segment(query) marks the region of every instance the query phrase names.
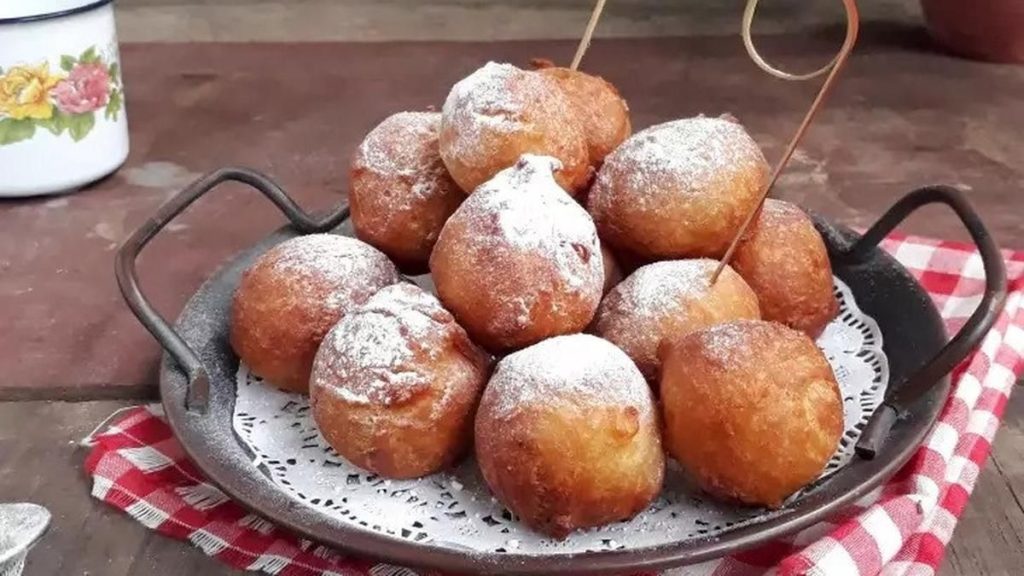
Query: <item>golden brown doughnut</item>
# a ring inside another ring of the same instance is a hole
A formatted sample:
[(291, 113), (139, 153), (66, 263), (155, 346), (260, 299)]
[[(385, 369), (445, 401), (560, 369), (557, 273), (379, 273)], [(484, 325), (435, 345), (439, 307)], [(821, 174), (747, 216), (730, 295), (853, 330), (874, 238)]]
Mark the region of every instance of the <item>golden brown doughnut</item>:
[(632, 133), (628, 106), (615, 87), (601, 77), (561, 67), (556, 67), (549, 61), (535, 58), (532, 62), (539, 73), (550, 77), (556, 81), (568, 97), (582, 125), (587, 144), (590, 164), (596, 168), (600, 167), (606, 157)]
[(665, 442), (669, 453), (689, 472), (703, 489), (716, 496), (748, 504), (778, 507), (789, 496), (818, 477), (835, 451), (844, 429), (842, 398), (829, 363), (807, 335), (777, 323), (761, 321), (737, 321), (696, 331), (668, 347), (661, 379), (661, 401), (664, 417)]
[(649, 260), (692, 257), (721, 257), (743, 221), (756, 206), (768, 174), (768, 166), (758, 146), (739, 123), (729, 119), (702, 116), (659, 124), (635, 134), (607, 157), (589, 194), (588, 206), (603, 240), (610, 242), (615, 249), (624, 249)]
[(436, 112), (402, 112), (388, 117), (369, 133), (357, 150), (350, 167), (351, 187), (349, 197), (353, 226), (358, 237), (384, 252), (404, 270), (413, 273), (425, 272), (431, 250), (444, 223), (465, 197), (448, 173), (439, 155), (438, 142), (441, 114)]
[(489, 357), (470, 341), (466, 333), (433, 296), (410, 284), (397, 284), (383, 288), (362, 305), (345, 316), (326, 336), (313, 364), (310, 388), (313, 416), (323, 436), (338, 453), (357, 466), (389, 478), (415, 478), (436, 472), (457, 460), (471, 443), (473, 415), (489, 373)]
[(838, 304), (833, 291), (833, 278), (829, 258), (823, 241), (809, 217), (798, 206), (779, 200), (767, 199), (757, 220), (752, 226), (750, 234), (738, 247), (731, 264), (757, 294), (763, 319), (779, 322), (817, 337), (838, 312)]
[(485, 480), (498, 499), (532, 529), (561, 539), (576, 529), (598, 526), (632, 517), (644, 509), (660, 491), (664, 473), (664, 456), (660, 441), (656, 410), (648, 386), (629, 358), (609, 342), (589, 335), (577, 334), (549, 339), (501, 359), (481, 399), (475, 423), (476, 456)]
[(451, 175), (465, 192), (470, 193), (502, 170), (515, 164), (523, 154), (547, 155), (558, 159), (562, 164), (562, 170), (555, 176), (558, 184), (574, 196), (592, 180), (585, 137), (569, 100), (555, 81), (546, 76), (522, 70), (508, 64), (498, 64), (491, 62), (454, 85), (443, 106), (440, 139), (440, 153)]
[(601, 298), (604, 275), (599, 241), (593, 224), (586, 212), (556, 184), (551, 174), (558, 162), (552, 158), (526, 155), (516, 165), (503, 171), (468, 197), (443, 228), (431, 257), (430, 270), (440, 298), (474, 340), (493, 351), (509, 350), (529, 345), (552, 336), (581, 331), (590, 322)]
[(681, 337), (692, 331), (715, 324), (737, 319), (758, 319), (760, 315), (756, 296), (739, 275), (727, 266), (713, 286), (708, 280), (719, 262), (710, 259), (659, 261), (641, 267), (610, 291), (599, 307), (593, 326), (594, 333), (620, 347), (637, 365), (649, 382), (656, 385), (661, 364), (660, 352), (664, 342)]
[(384, 254), (357, 239), (331, 234), (313, 234), (287, 240), (264, 253), (243, 275), (234, 295), (231, 312), (230, 341), (232, 348), (253, 372), (273, 384), (287, 390), (298, 392), (308, 392), (309, 376), (314, 357), (324, 335), (340, 318), (379, 289), (400, 280), (397, 270)]

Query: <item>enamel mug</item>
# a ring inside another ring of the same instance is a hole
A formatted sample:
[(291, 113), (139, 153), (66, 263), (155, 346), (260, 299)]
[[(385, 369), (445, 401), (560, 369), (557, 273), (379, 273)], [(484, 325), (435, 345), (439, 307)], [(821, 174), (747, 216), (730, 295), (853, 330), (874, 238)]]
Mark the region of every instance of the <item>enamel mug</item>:
[(114, 172), (125, 160), (130, 149), (112, 0), (1, 0), (0, 5), (0, 197), (30, 196), (72, 191)]

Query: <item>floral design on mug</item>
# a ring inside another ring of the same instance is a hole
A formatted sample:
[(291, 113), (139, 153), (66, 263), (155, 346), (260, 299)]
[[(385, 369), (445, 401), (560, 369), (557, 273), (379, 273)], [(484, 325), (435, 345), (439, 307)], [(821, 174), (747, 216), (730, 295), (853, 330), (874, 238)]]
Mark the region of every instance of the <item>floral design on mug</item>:
[(108, 64), (94, 47), (90, 47), (78, 56), (63, 55), (60, 60), (60, 71), (53, 72), (46, 61), (37, 65), (22, 65), (0, 70), (0, 146), (21, 142), (35, 136), (37, 128), (45, 128), (57, 137), (66, 133), (76, 142), (86, 137), (92, 130), (101, 111), (106, 120), (115, 122), (123, 107), (123, 90), (120, 79), (118, 63), (112, 57)]

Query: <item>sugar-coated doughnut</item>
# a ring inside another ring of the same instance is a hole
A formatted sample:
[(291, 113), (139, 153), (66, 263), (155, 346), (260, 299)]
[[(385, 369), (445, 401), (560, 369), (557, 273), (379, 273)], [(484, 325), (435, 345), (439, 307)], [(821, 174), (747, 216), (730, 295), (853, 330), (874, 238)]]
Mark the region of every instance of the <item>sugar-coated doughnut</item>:
[(326, 336), (316, 356), (309, 385), (313, 415), (324, 438), (341, 455), (358, 466), (387, 478), (413, 478), (433, 473), (456, 461), (471, 444), (474, 411), (489, 374), (489, 356), (476, 346), (435, 297), (412, 284), (397, 284), (381, 289), (364, 304), (348, 313)]
[(577, 334), (553, 338), (507, 356), (499, 362), (481, 400), (475, 423), (476, 455), (485, 480), (497, 498), (531, 528), (560, 539), (575, 530), (627, 519), (642, 511), (660, 491), (665, 472), (656, 411), (648, 385), (627, 356), (609, 342), (590, 335)]
[(357, 236), (384, 252), (404, 270), (413, 273), (425, 272), (431, 250), (444, 223), (465, 197), (447, 171), (439, 153), (438, 142), (441, 114), (437, 112), (401, 112), (385, 119), (368, 134), (357, 150), (350, 167), (351, 186), (349, 196), (352, 222)]
[(588, 206), (603, 240), (648, 260), (694, 257), (721, 258), (746, 217), (755, 209), (769, 170), (761, 150), (741, 125), (732, 119), (701, 116), (659, 124), (634, 134), (606, 158), (589, 193)]
[(253, 372), (278, 387), (297, 392), (307, 392), (311, 366), (321, 340), (331, 327), (350, 310), (363, 302), (379, 289), (401, 280), (398, 271), (386, 256), (368, 244), (353, 238), (332, 234), (314, 234), (290, 239), (267, 251), (244, 273), (233, 297), (230, 327), (230, 342), (234, 350)]
[(845, 428), (841, 393), (827, 359), (807, 335), (777, 323), (761, 321), (737, 321), (696, 331), (667, 347), (660, 385), (666, 449), (707, 492), (722, 498), (752, 505), (777, 507), (792, 494), (818, 477), (835, 451)]
[(592, 329), (595, 334), (617, 345), (631, 358), (650, 382), (656, 385), (661, 364), (660, 355), (664, 343), (706, 326), (737, 319), (758, 319), (760, 314), (756, 295), (737, 273), (727, 266), (713, 285), (709, 280), (719, 262), (708, 259), (657, 261), (639, 268), (609, 292), (599, 307)]
[(767, 199), (757, 220), (752, 226), (750, 235), (738, 246), (731, 264), (757, 294), (763, 319), (779, 322), (817, 337), (838, 312), (838, 304), (833, 291), (833, 278), (827, 250), (821, 237), (810, 218), (797, 206), (780, 200)]
[(545, 155), (558, 159), (563, 165), (555, 180), (573, 196), (588, 185), (592, 175), (584, 133), (570, 101), (554, 80), (546, 76), (522, 70), (509, 64), (498, 64), (491, 62), (454, 85), (443, 106), (440, 139), (440, 153), (452, 177), (466, 193), (470, 193), (501, 171), (515, 164), (523, 154)]
[(579, 332), (590, 322), (601, 298), (604, 275), (600, 246), (595, 227), (587, 213), (556, 184), (552, 174), (558, 163), (552, 158), (526, 155), (520, 161), (477, 189), (449, 219), (441, 233), (430, 260), (430, 267), (439, 298), (478, 343), (493, 351), (502, 351), (526, 346), (555, 335)]
[(538, 72), (554, 79), (569, 98), (574, 110), (582, 125), (587, 144), (590, 164), (595, 167), (600, 167), (606, 156), (621, 144), (631, 133), (631, 124), (628, 106), (615, 87), (601, 77), (561, 67), (556, 67), (548, 60), (535, 59), (533, 63)]

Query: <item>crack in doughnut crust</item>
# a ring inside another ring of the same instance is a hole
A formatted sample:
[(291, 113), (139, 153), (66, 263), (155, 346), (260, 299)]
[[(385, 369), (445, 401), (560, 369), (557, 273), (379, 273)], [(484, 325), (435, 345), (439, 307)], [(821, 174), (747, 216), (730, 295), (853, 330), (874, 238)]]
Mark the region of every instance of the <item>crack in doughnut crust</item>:
[(773, 322), (747, 320), (718, 325), (695, 332), (669, 346), (661, 379), (661, 398), (666, 449), (707, 492), (725, 499), (752, 505), (779, 507), (786, 498), (818, 477), (835, 451), (844, 429), (841, 393), (827, 359), (806, 334)]
[(333, 234), (313, 234), (290, 239), (268, 250), (244, 273), (233, 297), (230, 327), (230, 342), (233, 349), (252, 371), (270, 383), (287, 390), (304, 393), (308, 391), (310, 370), (317, 350), (324, 335), (349, 311), (383, 287), (400, 281), (399, 273), (392, 262), (380, 251), (357, 239)]
[(600, 301), (604, 279), (604, 269), (596, 230), (588, 214), (555, 183), (551, 173), (559, 166), (554, 158), (525, 155), (516, 165), (501, 172), (467, 199), (445, 224), (431, 257), (430, 267), (438, 295), (475, 341), (492, 351), (516, 349), (552, 336), (582, 331), (590, 322)]
[(552, 338), (501, 359), (484, 393), (476, 419), (476, 455), (485, 480), (498, 499), (535, 530), (561, 539), (572, 531), (630, 518), (646, 508), (661, 490), (664, 473), (664, 458), (655, 406), (647, 383), (626, 355), (609, 342), (590, 335), (579, 334)]
[(733, 119), (700, 116), (656, 125), (634, 134), (606, 158), (588, 195), (587, 206), (602, 237), (616, 248), (628, 251), (647, 260), (696, 257), (721, 258), (743, 221), (756, 206), (770, 170), (760, 149), (741, 125)]
[(402, 269), (410, 273), (425, 272), (431, 250), (446, 220), (457, 208), (465, 197), (448, 172), (440, 156), (438, 142), (441, 114), (437, 112), (401, 112), (385, 119), (368, 134), (355, 153), (350, 168), (350, 190), (349, 199), (353, 224), (358, 237), (376, 247), (393, 259)]
[(733, 267), (747, 282), (757, 295), (764, 319), (779, 322), (817, 338), (838, 312), (839, 306), (833, 292), (833, 277), (827, 250), (821, 237), (808, 216), (798, 206), (779, 200), (767, 199), (760, 214), (749, 235), (738, 247), (732, 262)]
[(436, 298), (412, 284), (397, 284), (381, 289), (362, 306), (349, 313), (329, 332), (317, 353), (310, 384), (313, 416), (325, 439), (338, 453), (356, 465), (389, 478), (413, 478), (433, 473), (450, 465), (465, 453), (471, 442), (473, 414), (489, 373), (490, 357), (470, 341), (466, 333)]
[(631, 358), (652, 385), (657, 384), (661, 363), (660, 355), (664, 344), (674, 338), (679, 338), (695, 330), (715, 324), (737, 319), (760, 319), (757, 297), (736, 272), (726, 266), (715, 284), (710, 285), (710, 277), (718, 263), (709, 259), (695, 259), (658, 262), (641, 267), (610, 291), (599, 307), (593, 326), (594, 333), (617, 345)]
[(563, 166), (556, 178), (558, 184), (571, 195), (576, 195), (590, 183), (592, 176), (584, 133), (570, 101), (553, 79), (506, 64), (490, 62), (454, 85), (443, 105), (440, 140), (440, 153), (452, 177), (466, 193), (470, 193), (499, 172), (515, 164), (523, 154), (547, 155), (558, 159)]

